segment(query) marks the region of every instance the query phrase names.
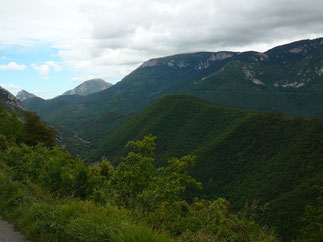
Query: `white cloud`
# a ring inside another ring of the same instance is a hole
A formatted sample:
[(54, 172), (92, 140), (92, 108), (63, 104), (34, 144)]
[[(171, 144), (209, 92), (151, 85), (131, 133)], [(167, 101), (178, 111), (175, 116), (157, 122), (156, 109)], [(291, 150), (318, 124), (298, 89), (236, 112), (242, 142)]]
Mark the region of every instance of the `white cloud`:
[(26, 69), (26, 66), (24, 65), (20, 65), (15, 62), (10, 62), (6, 65), (0, 65), (0, 70), (9, 70), (18, 71), (22, 71)]
[(31, 64), (31, 67), (36, 70), (38, 71), (39, 75), (43, 75), (45, 76), (49, 75), (49, 73), (50, 69), (48, 65), (43, 64), (38, 66), (39, 65), (33, 64)]
[(62, 68), (57, 62), (51, 61), (46, 61), (45, 64), (50, 67), (51, 67), (56, 71), (60, 71)]
[[(242, 5), (240, 0), (162, 0), (141, 0), (137, 1), (127, 0), (99, 0), (95, 1), (85, 0), (63, 0), (49, 1), (35, 0), (27, 1), (11, 0), (2, 2), (0, 10), (0, 28), (2, 33), (0, 37), (0, 45), (35, 45), (44, 43), (58, 49), (64, 64), (68, 64), (73, 70), (103, 77), (108, 80), (118, 78), (127, 74), (141, 63), (150, 58), (186, 52), (232, 50), (240, 51), (253, 49), (261, 52), (276, 45), (304, 38), (313, 38), (323, 36), (323, 17), (322, 13), (323, 1), (315, 0), (262, 0), (245, 0)], [(61, 68), (46, 62), (42, 64), (57, 71)], [(42, 73), (46, 72), (45, 67)]]
[[(55, 71), (59, 71), (63, 68), (56, 62), (52, 61), (46, 61), (45, 64), (38, 65), (34, 64), (31, 64), (31, 67), (36, 70), (38, 71), (39, 75), (46, 76), (48, 76), (51, 68), (55, 70)], [(48, 77), (47, 79), (49, 79)]]
[(16, 89), (21, 89), (21, 87), (17, 85), (10, 83), (8, 84), (0, 84), (0, 86), (4, 87), (4, 88), (9, 90)]

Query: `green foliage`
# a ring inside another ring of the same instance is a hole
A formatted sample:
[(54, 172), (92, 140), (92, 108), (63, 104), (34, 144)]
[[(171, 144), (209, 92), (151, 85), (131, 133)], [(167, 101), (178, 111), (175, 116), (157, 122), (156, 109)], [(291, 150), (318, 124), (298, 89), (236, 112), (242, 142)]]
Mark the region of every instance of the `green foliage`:
[(139, 195), (143, 191), (147, 189), (153, 181), (153, 177), (155, 170), (153, 166), (153, 157), (154, 141), (155, 137), (150, 136), (143, 138), (143, 141), (129, 142), (127, 146), (133, 148), (135, 152), (131, 152), (124, 158), (116, 169), (115, 174), (112, 178), (112, 185), (114, 189), (121, 201), (122, 201), (127, 205)]
[(79, 197), (85, 197), (93, 191), (94, 181), (90, 176), (88, 167), (81, 161), (73, 158), (62, 149), (57, 147), (50, 149), (40, 144), (36, 145), (38, 146), (32, 147), (24, 145), (20, 147), (14, 146), (9, 148), (0, 155), (0, 160), (7, 165), (13, 178), (21, 181), (25, 181), (29, 180), (41, 186), (45, 189), (51, 192), (62, 196)]
[(0, 151), (1, 151), (5, 150), (8, 146), (8, 143), (4, 135), (0, 134)]
[(111, 180), (114, 196), (117, 197), (120, 204), (127, 206), (139, 208), (146, 213), (151, 213), (162, 204), (166, 202), (170, 205), (181, 200), (181, 195), (185, 190), (187, 185), (195, 185), (199, 187), (202, 185), (195, 181), (188, 173), (188, 168), (194, 165), (194, 157), (186, 156), (179, 159), (175, 158), (169, 159), (169, 166), (158, 168), (154, 167), (155, 162), (153, 153), (155, 146), (154, 140), (157, 138), (149, 134), (141, 140), (128, 142), (127, 146), (132, 148), (134, 152), (129, 152), (127, 156), (123, 158), (116, 170), (114, 175)]
[(195, 181), (193, 177), (189, 175), (188, 168), (194, 167), (194, 157), (190, 156), (185, 156), (181, 158), (172, 158), (168, 160), (168, 165), (164, 167), (155, 168), (154, 153), (155, 145), (154, 141), (156, 137), (149, 135), (144, 137), (142, 141), (130, 142), (126, 146), (133, 148), (133, 152), (129, 152), (127, 156), (123, 158), (112, 178), (111, 183), (116, 204), (123, 206), (130, 209), (135, 217), (140, 217), (149, 222), (153, 227), (170, 231), (175, 236), (192, 232), (200, 232), (217, 240), (238, 241), (262, 240), (275, 241), (274, 237), (266, 232), (261, 228), (249, 217), (230, 214), (228, 209), (229, 203), (224, 199), (219, 199), (213, 202), (197, 199), (191, 205), (182, 200), (182, 195), (188, 185), (201, 188), (201, 184)]
[(278, 241), (272, 234), (264, 229), (261, 229), (250, 217), (246, 217), (244, 213), (236, 215), (229, 212), (229, 202), (224, 199), (218, 199), (212, 202), (204, 200), (195, 199), (194, 203), (189, 208), (189, 210), (184, 218), (179, 221), (178, 227), (185, 228), (186, 231), (180, 236), (180, 240), (191, 239), (194, 241), (212, 241)]
[(108, 204), (101, 206), (92, 202), (67, 199), (60, 200), (52, 198), (50, 195), (46, 194), (40, 189), (35, 189), (35, 184), (22, 184), (16, 181), (12, 181), (6, 173), (0, 170), (0, 202), (1, 214), (10, 221), (14, 222), (19, 229), (24, 232), (28, 239), (39, 241), (169, 241), (171, 240), (166, 233), (153, 231), (148, 225), (136, 221), (129, 217), (126, 212)]
[[(14, 143), (19, 144), (24, 143), (28, 145), (34, 146), (41, 142), (42, 143), (49, 147), (51, 147), (55, 145), (56, 138), (54, 128), (50, 127), (40, 120), (40, 117), (36, 114), (31, 112), (25, 111), (22, 118), (18, 116), (18, 114), (14, 112), (10, 112), (4, 109), (0, 105), (0, 135), (5, 136), (6, 141), (10, 143)], [(0, 138), (3, 145), (5, 143), (4, 138)], [(22, 119), (23, 121), (19, 120)]]
[(311, 205), (307, 205), (306, 208), (304, 216), (302, 219), (303, 227), (301, 230), (301, 235), (299, 241), (322, 241), (323, 239), (323, 205), (322, 207), (323, 201), (323, 187), (316, 186), (314, 189), (318, 193), (318, 197), (315, 199)]
[(22, 142), (23, 140), (23, 126), (21, 122), (18, 118), (18, 114), (14, 112), (10, 112), (6, 111), (0, 104), (0, 133), (2, 136), (1, 141), (3, 145), (5, 143), (4, 139), (9, 142), (18, 143)]
[[(2, 216), (13, 223), (32, 240), (43, 241), (171, 241), (170, 234), (174, 240), (185, 238), (191, 231), (221, 240), (230, 240), (237, 238), (244, 242), (251, 238), (256, 240), (272, 238), (270, 234), (265, 231), (250, 219), (231, 214), (228, 209), (228, 202), (222, 199), (212, 202), (205, 201), (201, 208), (197, 199), (191, 206), (180, 197), (188, 185), (201, 186), (188, 174), (188, 169), (194, 165), (194, 157), (190, 156), (169, 159), (168, 166), (156, 168), (154, 159), (155, 137), (150, 135), (141, 140), (129, 142), (127, 146), (133, 149), (127, 156), (123, 158), (119, 166), (115, 168), (104, 158), (99, 163), (87, 166), (84, 162), (72, 157), (62, 149), (57, 147), (50, 148), (40, 144), (32, 146), (12, 144), (0, 153), (0, 209)], [(205, 214), (210, 215), (207, 220)]]
[(99, 176), (109, 180), (114, 174), (114, 168), (110, 162), (104, 157), (103, 157), (101, 161), (102, 162), (93, 163), (95, 164), (90, 165), (90, 168), (93, 175)]
[(168, 160), (168, 166), (158, 168), (158, 174), (155, 178), (153, 182), (152, 187), (153, 187), (151, 196), (153, 195), (156, 200), (163, 201), (173, 202), (180, 201), (184, 192), (185, 192), (187, 186), (193, 186), (199, 189), (203, 188), (202, 187), (201, 183), (196, 181), (187, 171), (195, 165), (195, 157), (191, 156), (185, 156), (179, 159), (177, 158), (172, 158)]
[(24, 114), (24, 142), (28, 145), (34, 146), (35, 145), (40, 142), (44, 143), (46, 146), (51, 147), (55, 145), (56, 138), (54, 129), (41, 121), (39, 116), (33, 112), (25, 111)]

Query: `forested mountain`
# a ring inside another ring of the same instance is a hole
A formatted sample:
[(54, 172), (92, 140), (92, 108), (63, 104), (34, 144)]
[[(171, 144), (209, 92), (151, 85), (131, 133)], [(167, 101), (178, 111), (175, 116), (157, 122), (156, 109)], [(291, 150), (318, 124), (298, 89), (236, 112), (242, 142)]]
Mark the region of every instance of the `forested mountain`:
[[(190, 54), (184, 54), (148, 60), (118, 83), (106, 90), (83, 97), (69, 96), (62, 96), (46, 101), (38, 99), (25, 100), (24, 105), (30, 110), (36, 111), (43, 119), (53, 125), (64, 134), (65, 141), (76, 154), (82, 154), (81, 150), (90, 150), (100, 145), (102, 139), (112, 134), (119, 126), (125, 122), (135, 113), (142, 110), (159, 98), (169, 93), (180, 93), (187, 94), (217, 103), (250, 110), (280, 112), (295, 116), (319, 117), (323, 115), (323, 38), (312, 40), (303, 40), (271, 49), (264, 53), (254, 52), (215, 52), (202, 52)], [(75, 147), (75, 142), (69, 142), (70, 139), (77, 139), (78, 147)]]
[(63, 95), (79, 95), (84, 96), (104, 90), (112, 86), (112, 84), (108, 83), (103, 80), (99, 78), (95, 79), (87, 80), (73, 89), (65, 92), (64, 91)]
[(115, 164), (129, 151), (123, 148), (128, 140), (138, 140), (151, 133), (157, 136), (156, 162), (160, 165), (165, 165), (168, 157), (176, 156), (180, 157), (186, 154), (195, 155), (197, 158), (195, 167), (191, 172), (197, 180), (202, 181), (204, 189), (198, 193), (191, 190), (185, 195), (191, 198), (197, 195), (211, 199), (222, 197), (227, 198), (236, 210), (244, 207), (246, 202), (252, 203), (257, 200), (260, 206), (268, 204), (259, 221), (277, 229), (278, 234), (282, 236), (288, 241), (292, 238), (297, 238), (304, 225), (303, 220), (306, 206), (315, 203), (320, 195), (316, 187), (322, 185), (323, 172), (322, 168), (323, 154), (323, 118), (294, 118), (276, 113), (250, 112), (214, 104), (192, 97), (181, 95), (171, 95), (162, 98), (126, 123), (104, 141), (94, 153), (95, 161), (103, 156), (107, 157)]

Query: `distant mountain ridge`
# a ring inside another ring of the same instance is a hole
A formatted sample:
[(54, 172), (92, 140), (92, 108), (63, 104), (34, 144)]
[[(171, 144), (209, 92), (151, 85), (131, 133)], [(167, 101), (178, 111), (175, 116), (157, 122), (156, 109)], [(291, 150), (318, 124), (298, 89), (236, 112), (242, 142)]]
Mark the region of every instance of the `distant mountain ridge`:
[(116, 84), (109, 88), (100, 92), (81, 97), (61, 96), (47, 101), (31, 99), (24, 101), (24, 105), (29, 109), (37, 112), (42, 118), (56, 127), (90, 142), (89, 149), (98, 147), (103, 139), (111, 134), (134, 114), (142, 110), (164, 95), (178, 93), (193, 96), (216, 103), (242, 109), (257, 111), (280, 112), (294, 116), (323, 117), (323, 38), (310, 40), (302, 40), (273, 48), (263, 53), (253, 51), (241, 52), (222, 51), (218, 52), (203, 52), (182, 54), (153, 59), (147, 61)]
[(26, 91), (26, 90), (22, 90), (18, 92), (16, 96), (17, 99), (22, 102), (23, 101), (24, 101), (31, 98), (37, 97), (37, 96), (33, 94)]
[(26, 109), (25, 108), (21, 102), (12, 94), (7, 90), (3, 88), (0, 85), (0, 105), (1, 105), (6, 109), (18, 112), (22, 112)]
[(108, 83), (101, 79), (97, 78), (98, 79), (94, 79), (88, 80), (79, 85), (75, 88), (71, 90), (64, 92), (63, 95), (79, 95), (84, 96), (101, 91), (106, 89), (112, 86), (112, 84)]

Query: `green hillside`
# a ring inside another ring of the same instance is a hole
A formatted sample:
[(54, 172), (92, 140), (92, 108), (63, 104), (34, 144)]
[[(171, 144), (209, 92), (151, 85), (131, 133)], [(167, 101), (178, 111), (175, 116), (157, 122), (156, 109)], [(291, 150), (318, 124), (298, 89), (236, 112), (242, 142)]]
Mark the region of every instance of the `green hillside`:
[(61, 147), (55, 145), (54, 130), (41, 121), (37, 115), (26, 110), (19, 119), (16, 113), (7, 111), (0, 106), (0, 217), (11, 223), (31, 241), (118, 241), (122, 242), (127, 241), (184, 241), (263, 241), (274, 242), (279, 241), (271, 230), (256, 223), (254, 217), (245, 210), (233, 213), (227, 199), (208, 200), (196, 198), (193, 202), (184, 201), (181, 195), (189, 187), (201, 188), (201, 184), (188, 173), (189, 168), (194, 167), (194, 157), (169, 158), (169, 162), (162, 167), (156, 167), (154, 162), (155, 138), (151, 135), (134, 142), (128, 142), (127, 146), (133, 150), (122, 158), (119, 166), (115, 167), (108, 161), (104, 159), (95, 164), (87, 164), (83, 161), (72, 156)]
[[(164, 95), (178, 93), (194, 96), (216, 103), (249, 110), (260, 111), (280, 112), (294, 116), (323, 117), (323, 38), (311, 40), (304, 40), (277, 47), (263, 53), (255, 52), (202, 52), (177, 55), (154, 59), (147, 61), (116, 84), (108, 89), (85, 97), (75, 96), (60, 96), (50, 100), (30, 99), (23, 103), (27, 109), (35, 111), (47, 122), (51, 124), (63, 134), (67, 148), (75, 154), (83, 155), (83, 150), (91, 150), (99, 146), (103, 140), (129, 119), (134, 114), (142, 110)], [(75, 140), (79, 145), (75, 145), (70, 140)]]
[(159, 100), (129, 121), (105, 140), (99, 148), (92, 153), (92, 159), (98, 159), (104, 155), (113, 162), (117, 162), (128, 150), (122, 149), (128, 140), (137, 140), (150, 133), (157, 136), (156, 162), (160, 165), (165, 164), (167, 156), (181, 156), (185, 154), (192, 154), (197, 156), (196, 166), (191, 172), (196, 179), (203, 182), (204, 188), (201, 194), (193, 190), (187, 193), (187, 197), (199, 195), (212, 199), (220, 197), (226, 197), (236, 209), (240, 209), (248, 202), (259, 201), (260, 206), (268, 203), (267, 209), (259, 220), (264, 223), (277, 228), (278, 233), (286, 239), (296, 238), (302, 226), (302, 218), (304, 214), (306, 205), (311, 205), (319, 195), (315, 189), (317, 185), (322, 186), (323, 170), (322, 164), (323, 158), (323, 118), (294, 118), (275, 113), (264, 113), (243, 111), (214, 104), (192, 97), (181, 95), (170, 95)]

